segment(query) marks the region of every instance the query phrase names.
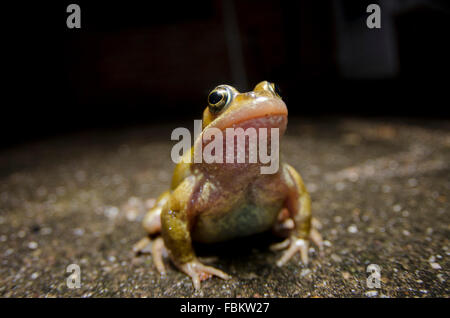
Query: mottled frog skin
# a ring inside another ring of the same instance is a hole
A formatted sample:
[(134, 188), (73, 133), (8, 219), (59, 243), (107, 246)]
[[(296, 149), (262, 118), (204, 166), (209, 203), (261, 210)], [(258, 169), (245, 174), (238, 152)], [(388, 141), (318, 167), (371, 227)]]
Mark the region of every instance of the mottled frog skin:
[[(134, 246), (134, 251), (139, 252), (148, 251), (152, 253), (155, 265), (161, 274), (166, 273), (162, 255), (165, 249), (174, 264), (182, 271), (191, 277), (195, 288), (200, 288), (200, 282), (214, 275), (227, 280), (230, 276), (214, 267), (204, 265), (198, 260), (192, 246), (192, 242), (215, 243), (270, 230), (287, 237), (285, 241), (272, 246), (273, 250), (287, 249), (277, 263), (280, 267), (298, 252), (305, 264), (308, 260), (308, 249), (310, 240), (321, 248), (322, 240), (317, 230), (311, 226), (311, 201), (301, 177), (294, 168), (280, 160), (278, 172), (271, 174), (261, 174), (261, 162), (251, 163), (244, 163), (179, 163), (175, 168), (170, 189), (161, 195), (154, 206), (146, 215), (142, 223), (148, 235)], [(241, 93), (231, 86), (225, 85), (217, 86), (208, 96), (208, 105), (203, 114), (203, 132), (208, 128), (218, 128), (225, 133), (226, 128), (269, 128), (278, 128), (280, 138), (284, 134), (287, 124), (288, 109), (280, 96), (276, 85), (263, 80), (251, 92)], [(184, 155), (193, 158), (195, 147), (204, 146), (208, 143), (200, 135), (196, 140), (190, 152)]]

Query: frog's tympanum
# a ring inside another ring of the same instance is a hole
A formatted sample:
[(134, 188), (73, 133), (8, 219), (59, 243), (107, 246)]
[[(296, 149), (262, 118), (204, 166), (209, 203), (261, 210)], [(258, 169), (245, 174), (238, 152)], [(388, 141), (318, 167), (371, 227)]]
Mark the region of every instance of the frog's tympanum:
[[(218, 269), (202, 264), (197, 257), (192, 246), (193, 242), (212, 243), (224, 241), (269, 230), (286, 237), (285, 241), (272, 245), (273, 250), (286, 249), (276, 265), (281, 266), (299, 252), (303, 262), (308, 263), (309, 240), (321, 248), (323, 243), (320, 234), (311, 224), (311, 201), (301, 177), (293, 167), (280, 160), (278, 170), (270, 175), (261, 173), (262, 162), (226, 163), (210, 163), (185, 160), (175, 167), (170, 189), (162, 194), (157, 200), (155, 206), (144, 216), (143, 225), (149, 235), (134, 246), (135, 252), (150, 251), (156, 267), (160, 273), (164, 275), (163, 251), (167, 250), (169, 257), (178, 268), (192, 278), (194, 287), (198, 290), (201, 281), (214, 275), (227, 280), (230, 276)], [(215, 88), (208, 96), (208, 105), (203, 114), (203, 130), (190, 152), (184, 155), (193, 158), (195, 149), (200, 141), (204, 147), (210, 140), (201, 137), (208, 128), (218, 128), (226, 134), (226, 128), (264, 128), (270, 132), (272, 128), (278, 128), (280, 139), (286, 129), (288, 112), (277, 88), (273, 83), (262, 81), (251, 92), (241, 93), (231, 86), (221, 85)], [(268, 140), (272, 136), (268, 132)], [(224, 141), (224, 154), (226, 146)]]

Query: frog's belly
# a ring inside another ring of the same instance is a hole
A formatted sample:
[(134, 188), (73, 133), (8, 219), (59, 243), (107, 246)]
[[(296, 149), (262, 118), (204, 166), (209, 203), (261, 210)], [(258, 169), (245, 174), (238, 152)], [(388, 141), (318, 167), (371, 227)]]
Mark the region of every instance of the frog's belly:
[(199, 214), (196, 224), (191, 234), (194, 241), (205, 243), (211, 243), (225, 241), (238, 237), (246, 236), (266, 231), (272, 227), (275, 222), (279, 212), (282, 207), (282, 202), (269, 205), (259, 206), (252, 204), (248, 204), (243, 207), (233, 209), (225, 213), (210, 215), (212, 214)]

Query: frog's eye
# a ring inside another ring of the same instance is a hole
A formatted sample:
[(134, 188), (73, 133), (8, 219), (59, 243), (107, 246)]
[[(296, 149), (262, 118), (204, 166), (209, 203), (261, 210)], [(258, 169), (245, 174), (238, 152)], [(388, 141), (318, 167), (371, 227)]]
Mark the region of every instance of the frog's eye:
[(232, 94), (231, 93), (227, 88), (223, 87), (218, 87), (211, 91), (211, 92), (208, 97), (208, 105), (209, 109), (212, 114), (216, 114), (223, 110), (230, 103)]
[(281, 91), (278, 85), (274, 83), (270, 83), (270, 85), (269, 86), (273, 93), (280, 98), (281, 98)]

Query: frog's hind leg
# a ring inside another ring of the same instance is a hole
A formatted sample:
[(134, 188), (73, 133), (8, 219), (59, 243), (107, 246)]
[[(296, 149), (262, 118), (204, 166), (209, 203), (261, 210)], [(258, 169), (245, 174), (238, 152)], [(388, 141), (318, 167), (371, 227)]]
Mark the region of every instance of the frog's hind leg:
[(153, 261), (158, 271), (161, 275), (165, 275), (166, 272), (163, 260), (163, 256), (167, 256), (167, 251), (165, 247), (164, 242), (161, 236), (159, 236), (152, 241), (148, 236), (142, 239), (134, 245), (133, 250), (138, 253), (149, 253), (152, 255)]
[(169, 199), (171, 191), (167, 190), (159, 196), (156, 202), (154, 207), (148, 211), (143, 220), (143, 226), (149, 235), (155, 235), (161, 233), (161, 214), (162, 210)]
[(319, 248), (320, 252), (324, 251), (323, 250), (323, 240), (322, 236), (319, 231), (322, 227), (322, 223), (321, 225), (320, 221), (313, 217), (311, 220), (310, 240)]
[[(170, 191), (166, 191), (158, 198), (156, 203), (154, 207), (148, 211), (143, 220), (143, 226), (147, 233), (147, 235), (139, 241), (133, 246), (133, 251), (138, 254), (143, 253), (148, 253), (152, 254), (153, 260), (157, 269), (161, 274), (165, 274), (165, 269), (163, 261), (163, 255), (167, 253), (164, 244), (163, 240), (159, 235), (161, 231), (161, 213), (170, 196)], [(158, 236), (152, 240), (152, 236)]]

